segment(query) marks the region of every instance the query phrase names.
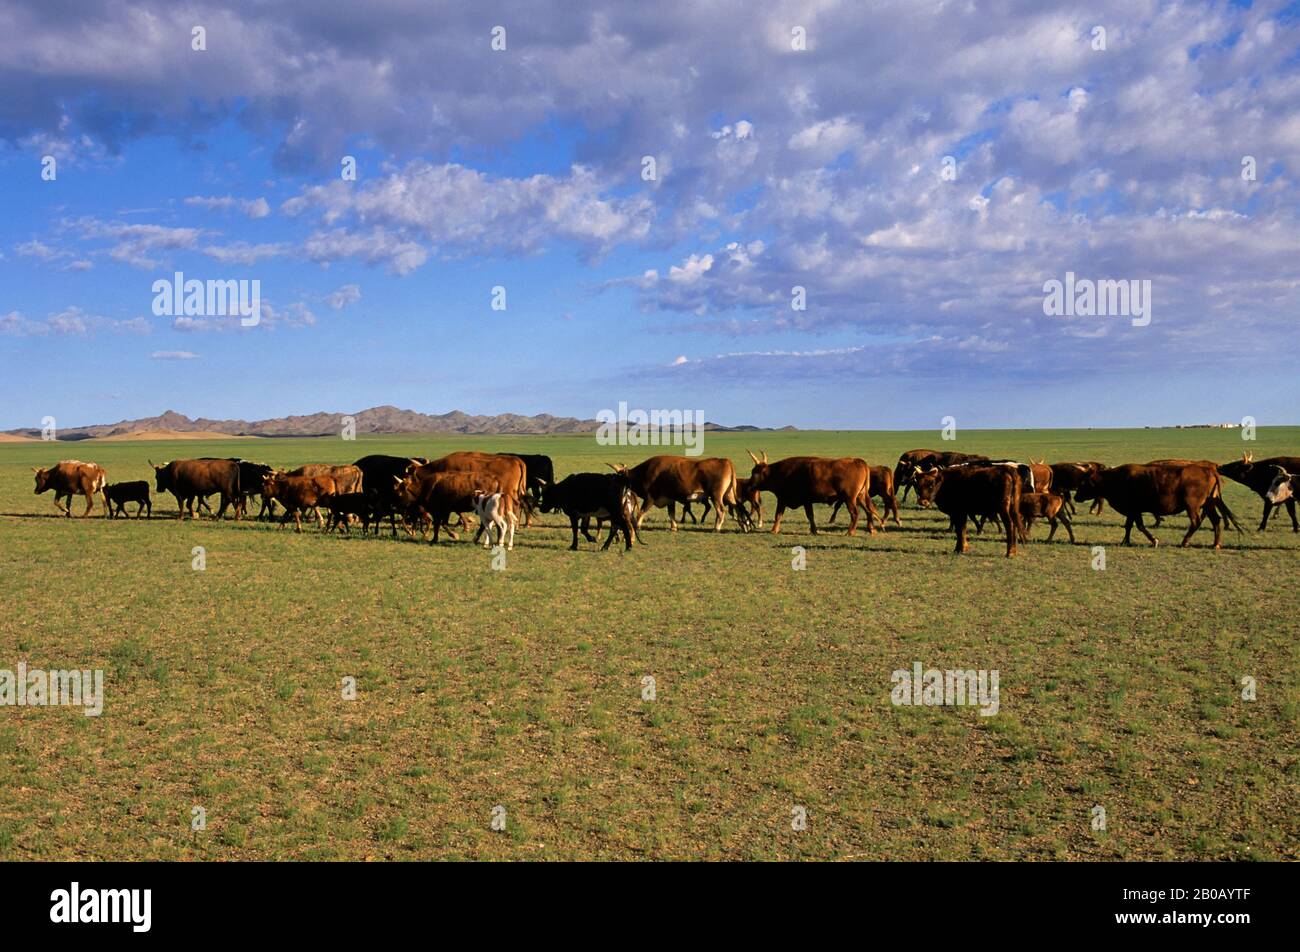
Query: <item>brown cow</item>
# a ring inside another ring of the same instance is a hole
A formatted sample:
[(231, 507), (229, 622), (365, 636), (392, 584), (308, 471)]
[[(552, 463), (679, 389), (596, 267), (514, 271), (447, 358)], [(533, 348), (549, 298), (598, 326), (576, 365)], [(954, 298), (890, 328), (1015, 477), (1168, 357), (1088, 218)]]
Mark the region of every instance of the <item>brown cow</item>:
[(1154, 547), (1158, 542), (1146, 529), (1142, 517), (1145, 512), (1165, 516), (1187, 511), (1190, 524), (1181, 544), (1186, 547), (1205, 516), (1209, 516), (1214, 532), (1214, 548), (1221, 548), (1221, 518), (1236, 526), (1236, 519), (1222, 500), (1220, 477), (1214, 465), (1197, 462), (1168, 464), (1130, 464), (1108, 468), (1087, 475), (1076, 490), (1076, 498), (1082, 501), (1103, 496), (1126, 520), (1124, 545), (1131, 545), (1131, 531), (1135, 524)]
[(791, 457), (770, 463), (765, 452), (761, 460), (748, 450), (754, 464), (749, 485), (754, 491), (769, 491), (778, 499), (771, 532), (778, 533), (785, 509), (802, 506), (808, 519), (810, 531), (817, 534), (813, 504), (838, 502), (848, 507), (850, 515), (849, 535), (855, 534), (858, 522), (858, 508), (864, 497), (868, 515), (868, 532), (874, 534), (878, 516), (869, 496), (870, 474), (868, 463), (859, 458)]
[(324, 526), (324, 520), (318, 509), (325, 498), (335, 493), (335, 482), (331, 476), (294, 476), (276, 472), (263, 478), (262, 498), (277, 500), (285, 509), (278, 528), (283, 528), (291, 514), (294, 519), (297, 532), (301, 532), (301, 513), (310, 509), (315, 515), (319, 526)]
[(221, 519), (229, 505), (234, 508), (236, 520), (240, 517), (239, 503), (241, 498), (240, 464), (237, 459), (177, 459), (161, 465), (151, 464), (155, 471), (155, 488), (158, 493), (170, 492), (177, 502), (180, 520), (184, 520), (187, 512), (193, 521), (195, 500), (202, 502), (203, 497), (216, 493), (220, 494), (220, 506), (215, 518)]
[(1051, 542), (1059, 526), (1064, 524), (1072, 545), (1075, 541), (1070, 517), (1065, 505), (1065, 498), (1061, 494), (1042, 492), (1022, 492), (1019, 505), (1020, 525), (1019, 537), (1021, 542), (1028, 542), (1028, 535), (1036, 518), (1045, 518), (1049, 521), (1050, 531), (1046, 541)]
[(327, 476), (334, 480), (337, 494), (345, 494), (361, 492), (363, 476), (361, 468), (351, 464), (340, 465), (324, 464), (306, 464), (285, 474), (291, 476)]
[[(452, 514), (462, 514), (475, 511), (475, 501), (484, 494), (502, 493), (503, 515), (512, 526), (517, 525), (519, 507), (518, 483), (514, 482), (516, 474), (511, 474), (510, 492), (504, 491), (498, 477), (483, 471), (451, 471), (413, 474), (401, 479), (394, 477), (394, 492), (399, 504), (429, 515), (433, 524), (433, 536), (429, 544), (437, 544), (440, 530)], [(448, 526), (448, 534), (455, 540), (455, 533)], [(422, 539), (426, 535), (422, 522), (421, 527)]]
[[(39, 495), (53, 489), (55, 507), (66, 516), (71, 517), (72, 496), (80, 494), (86, 497), (86, 508), (82, 515), (83, 519), (92, 511), (94, 494), (103, 490), (106, 479), (105, 470), (96, 464), (73, 460), (64, 460), (49, 468), (33, 468), (35, 475), (35, 494)], [(60, 499), (66, 497), (66, 505), (60, 503)]]
[(978, 454), (970, 454), (951, 451), (938, 451), (926, 449), (918, 449), (902, 453), (894, 471), (894, 490), (903, 487), (903, 500), (906, 501), (908, 490), (915, 485), (915, 478), (920, 472), (936, 467), (942, 467), (989, 462), (989, 457)]
[[(729, 507), (737, 504), (735, 464), (724, 458), (696, 458), (658, 454), (630, 469), (622, 464), (608, 464), (617, 472), (626, 476), (631, 491), (643, 501), (643, 508), (637, 519), (638, 531), (647, 512), (655, 506), (666, 507), (676, 503), (685, 503), (695, 499), (708, 499), (715, 513), (714, 531), (721, 531)], [(675, 510), (669, 508), (670, 529), (676, 532)]]
[[(749, 477), (738, 477), (736, 481), (737, 504), (728, 506), (729, 513), (743, 531), (748, 532), (762, 527), (763, 522), (761, 493), (750, 486)], [(683, 524), (687, 517), (697, 523), (707, 517), (712, 508), (711, 500), (705, 499), (699, 521), (694, 518), (689, 500), (683, 506)], [(669, 507), (670, 517), (673, 511), (673, 503)]]
[[(882, 502), (882, 508), (885, 517), (891, 517), (896, 526), (901, 526), (898, 511), (898, 505), (894, 489), (894, 473), (886, 466), (869, 466), (870, 482), (866, 495), (879, 497)], [(834, 523), (842, 506), (836, 501), (828, 523)], [(884, 528), (885, 523), (883, 517), (879, 522), (880, 528)], [(866, 500), (860, 499), (858, 504), (866, 506)]]
[[(510, 496), (513, 512), (524, 510), (526, 502), (528, 471), (523, 459), (510, 454), (498, 454), (475, 451), (458, 451), (427, 463), (408, 467), (406, 476), (415, 476), (418, 480), (435, 474), (456, 472), (483, 473), (496, 478), (499, 485), (499, 490), (484, 490), (490, 492), (500, 491)], [(461, 512), (473, 512), (472, 508)]]
[(914, 476), (919, 504), (923, 507), (934, 506), (949, 516), (956, 535), (956, 554), (968, 552), (967, 521), (972, 516), (997, 518), (1004, 528), (1006, 536), (1006, 557), (1014, 557), (1019, 532), (1020, 500), (1022, 493), (1022, 474), (1019, 466), (1002, 464), (989, 466), (964, 466), (948, 469), (936, 467)]
[[(1067, 509), (1072, 513), (1074, 512), (1073, 500), (1071, 495), (1084, 475), (1092, 471), (1099, 471), (1105, 468), (1105, 463), (1091, 461), (1087, 462), (1065, 462), (1050, 464), (1052, 475), (1052, 489), (1064, 497)], [(1099, 499), (1094, 501), (1093, 512), (1099, 515), (1103, 502)]]

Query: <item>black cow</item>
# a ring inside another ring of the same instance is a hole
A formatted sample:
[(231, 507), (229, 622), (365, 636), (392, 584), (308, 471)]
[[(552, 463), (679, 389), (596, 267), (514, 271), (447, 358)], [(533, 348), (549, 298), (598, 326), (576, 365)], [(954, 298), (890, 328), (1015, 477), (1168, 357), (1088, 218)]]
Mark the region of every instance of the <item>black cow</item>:
[(553, 460), (549, 456), (537, 454), (523, 454), (511, 453), (525, 463), (527, 494), (524, 498), (523, 503), (525, 518), (525, 527), (531, 526), (531, 514), (539, 505), (544, 488), (555, 483)]
[[(620, 530), (624, 534), (626, 550), (631, 550), (636, 516), (636, 498), (631, 489), (627, 478), (624, 474), (580, 473), (568, 476), (561, 482), (544, 486), (539, 507), (544, 514), (559, 510), (569, 516), (572, 530), (572, 543), (569, 550), (578, 550), (579, 521), (590, 517), (610, 519), (609, 535), (600, 549), (607, 550)], [(588, 541), (596, 542), (584, 527), (583, 532)]]
[(393, 537), (397, 536), (396, 517), (406, 515), (407, 507), (398, 500), (395, 490), (396, 482), (404, 479), (411, 464), (424, 465), (429, 462), (427, 458), (376, 454), (363, 457), (353, 463), (362, 471), (362, 491), (371, 497), (374, 531), (378, 535), (380, 522), (385, 515), (389, 518)]
[(108, 485), (103, 488), (102, 493), (109, 518), (115, 518), (119, 515), (126, 516), (125, 503), (134, 501), (138, 505), (136, 518), (140, 517), (142, 512), (148, 509), (148, 518), (152, 517), (152, 507), (148, 481), (132, 481)]
[(1268, 498), (1268, 493), (1275, 477), (1275, 469), (1279, 468), (1288, 473), (1300, 473), (1300, 457), (1280, 456), (1257, 460), (1250, 454), (1245, 454), (1242, 459), (1220, 464), (1217, 468), (1219, 473), (1250, 488), (1259, 495), (1264, 505), (1263, 514), (1258, 531), (1264, 530), (1274, 509), (1284, 504), (1292, 522), (1294, 532), (1300, 532), (1300, 523), (1297, 519), (1295, 499), (1289, 498), (1275, 503)]
[(331, 493), (320, 496), (320, 507), (327, 509), (330, 515), (327, 524), (327, 531), (331, 531), (341, 526), (344, 530), (350, 532), (349, 517), (355, 515), (361, 518), (363, 533), (367, 532), (372, 518), (372, 497), (362, 492), (340, 494)]

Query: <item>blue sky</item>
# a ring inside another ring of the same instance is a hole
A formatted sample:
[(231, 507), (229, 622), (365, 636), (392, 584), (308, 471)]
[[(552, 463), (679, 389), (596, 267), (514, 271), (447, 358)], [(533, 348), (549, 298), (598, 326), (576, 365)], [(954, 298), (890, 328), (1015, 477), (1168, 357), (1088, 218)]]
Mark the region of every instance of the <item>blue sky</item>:
[[(618, 406), (698, 410), (718, 423), (928, 429), (950, 414), (966, 427), (1135, 425), (1256, 419), (1262, 424), (1297, 422), (1294, 323), (1299, 304), (1300, 20), (1295, 3), (920, 4), (667, 2), (662, 4), (537, 2), (525, 19), (509, 5), (388, 2), (369, 4), (8, 3), (0, 17), (0, 361), (5, 381), (0, 427), (113, 422), (174, 409), (192, 416), (257, 418), (393, 404), (426, 412), (594, 414)], [(183, 320), (153, 314), (153, 282), (181, 270), (190, 279), (259, 280), (265, 309), (257, 328), (213, 316)], [(1151, 281), (1152, 323), (1135, 328), (1125, 316), (1047, 317), (1043, 283), (1071, 271), (1088, 279)], [(343, 156), (357, 158), (357, 181), (339, 177)], [(506, 50), (491, 50), (491, 30), (506, 27)], [(491, 309), (493, 287), (506, 288), (507, 310)], [(55, 157), (57, 178), (42, 181), (42, 157)], [(793, 287), (805, 288), (806, 310), (791, 308)], [(191, 49), (194, 26), (205, 29), (206, 50)]]

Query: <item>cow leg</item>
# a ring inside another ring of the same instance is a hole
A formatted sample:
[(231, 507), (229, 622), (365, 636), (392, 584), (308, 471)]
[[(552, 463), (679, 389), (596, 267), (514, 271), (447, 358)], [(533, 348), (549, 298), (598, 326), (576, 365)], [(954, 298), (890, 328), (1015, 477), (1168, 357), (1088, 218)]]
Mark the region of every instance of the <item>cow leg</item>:
[(1142, 518), (1142, 515), (1139, 511), (1134, 517), (1136, 526), (1139, 530), (1150, 542), (1153, 547), (1157, 546), (1158, 542), (1147, 529)]
[(1124, 540), (1122, 544), (1126, 546), (1131, 546), (1131, 533), (1134, 522), (1134, 518), (1131, 516), (1126, 517)]
[(888, 510), (892, 514), (892, 518), (895, 525), (901, 527), (901, 521), (899, 517), (899, 511), (898, 500), (894, 494), (890, 494), (887, 498)]
[(999, 519), (1005, 528), (1007, 543), (1006, 557), (1010, 558), (1016, 555), (1017, 550), (1016, 543), (1017, 535), (1020, 529), (1019, 521), (1014, 510), (1008, 509), (999, 513)]
[(1296, 507), (1294, 499), (1288, 499), (1285, 504), (1293, 525), (1293, 532), (1300, 532), (1300, 522), (1297, 521)]
[(706, 500), (706, 509), (704, 515), (707, 515), (707, 510), (711, 503), (715, 516), (714, 532), (720, 532), (725, 522), (727, 507), (725, 501), (725, 491), (721, 491), (711, 500)]
[(646, 497), (636, 521), (637, 530), (640, 531), (642, 523), (645, 517), (654, 506), (654, 502), (648, 497)]
[(1099, 496), (1094, 501), (1089, 511), (1093, 515), (1099, 515), (1103, 512), (1104, 506), (1104, 498)]
[(779, 533), (781, 520), (785, 510), (785, 506), (783, 502), (778, 499), (777, 507), (774, 516), (771, 532), (775, 534)]
[(1266, 498), (1264, 498), (1264, 505), (1262, 518), (1257, 531), (1263, 531), (1266, 529), (1273, 506), (1273, 504)]
[(828, 520), (827, 524), (830, 525), (835, 523), (838, 513), (841, 509), (842, 503), (838, 498), (833, 505), (832, 512)]
[(1208, 500), (1202, 511), (1202, 518), (1208, 515), (1210, 519), (1214, 534), (1214, 549), (1221, 549), (1222, 528), (1219, 514), (1213, 500)]
[[(855, 535), (859, 519), (858, 505), (856, 498), (850, 498), (847, 503), (850, 515), (850, 524), (847, 534), (851, 536)], [(874, 528), (869, 518), (868, 523), (870, 534), (874, 534)], [(811, 512), (811, 505), (809, 509)]]
[(967, 534), (967, 515), (964, 513), (952, 517), (951, 521), (955, 531), (956, 537), (955, 554), (961, 554), (969, 551), (969, 544)]
[(1075, 544), (1075, 539), (1072, 528), (1072, 518), (1068, 517), (1061, 519), (1066, 528), (1071, 544)]
[(884, 521), (880, 516), (870, 495), (867, 492), (863, 497), (868, 515), (868, 520), (869, 534), (875, 534), (875, 523), (879, 521), (882, 532), (884, 527)]
[(809, 523), (810, 532), (815, 535), (817, 534), (817, 529), (815, 521), (815, 516), (812, 503), (807, 503), (804, 507), (806, 516)]
[(578, 551), (579, 518), (578, 514), (574, 511), (569, 513), (571, 524), (572, 536), (572, 540), (570, 548), (571, 551)]

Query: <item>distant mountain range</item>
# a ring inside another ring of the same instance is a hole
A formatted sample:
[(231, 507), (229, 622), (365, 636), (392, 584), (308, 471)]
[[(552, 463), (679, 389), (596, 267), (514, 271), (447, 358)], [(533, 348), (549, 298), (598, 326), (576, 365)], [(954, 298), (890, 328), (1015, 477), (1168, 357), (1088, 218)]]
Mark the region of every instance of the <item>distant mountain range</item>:
[[(197, 419), (169, 410), (158, 416), (107, 424), (59, 428), (58, 439), (71, 441), (102, 438), (128, 439), (137, 434), (143, 439), (156, 434), (218, 434), (230, 436), (286, 437), (337, 436), (342, 431), (344, 416), (352, 416), (357, 434), (452, 433), (471, 435), (538, 435), (593, 432), (600, 426), (597, 421), (541, 414), (532, 417), (516, 414), (472, 415), (456, 410), (443, 414), (429, 414), (382, 405), (350, 414), (322, 412), (257, 421)], [(750, 426), (729, 427), (706, 422), (705, 429), (711, 431), (757, 431), (765, 428)], [(41, 428), (20, 428), (5, 432), (16, 437), (40, 438)]]

